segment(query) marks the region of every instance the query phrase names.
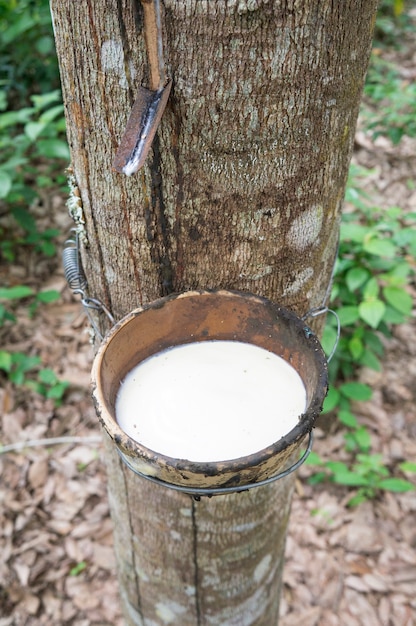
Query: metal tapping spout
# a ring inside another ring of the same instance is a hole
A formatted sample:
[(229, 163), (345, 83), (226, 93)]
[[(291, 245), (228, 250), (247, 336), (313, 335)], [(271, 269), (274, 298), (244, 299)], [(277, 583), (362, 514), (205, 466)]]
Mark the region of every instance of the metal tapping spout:
[(168, 100), (172, 84), (171, 80), (166, 78), (166, 74), (163, 51), (162, 23), (160, 5), (160, 0), (141, 0), (144, 14), (144, 32), (149, 66), (150, 82), (150, 88), (140, 87), (113, 163), (115, 170), (130, 176), (139, 170), (144, 164)]

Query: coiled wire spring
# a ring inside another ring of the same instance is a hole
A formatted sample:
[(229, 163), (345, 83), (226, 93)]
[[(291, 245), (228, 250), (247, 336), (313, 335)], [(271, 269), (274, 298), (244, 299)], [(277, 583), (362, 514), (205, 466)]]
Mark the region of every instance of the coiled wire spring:
[(114, 318), (107, 308), (100, 300), (87, 296), (86, 292), (87, 286), (87, 280), (81, 262), (79, 244), (79, 236), (75, 228), (71, 230), (76, 233), (73, 238), (68, 239), (62, 252), (62, 261), (64, 272), (68, 285), (75, 295), (80, 295), (82, 304), (84, 308), (90, 323), (94, 331), (101, 340), (103, 337), (91, 313), (92, 310), (105, 314), (113, 326), (115, 322)]
[(62, 252), (62, 260), (65, 277), (70, 288), (74, 294), (80, 294), (83, 298), (85, 295), (85, 291), (87, 287), (87, 282), (81, 263), (79, 251), (79, 240), (78, 233), (75, 232), (75, 238), (68, 239), (65, 243), (65, 246)]

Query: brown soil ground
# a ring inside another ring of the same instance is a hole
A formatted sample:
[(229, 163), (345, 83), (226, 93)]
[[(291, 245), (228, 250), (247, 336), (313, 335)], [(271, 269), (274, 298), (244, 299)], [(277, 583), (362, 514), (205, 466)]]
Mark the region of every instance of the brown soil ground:
[[(115, 563), (112, 548), (112, 529), (106, 493), (106, 477), (101, 444), (84, 443), (37, 447), (0, 455), (0, 626), (70, 625), (79, 626), (121, 626)], [(288, 535), (280, 626), (411, 626), (416, 624), (416, 491), (402, 494), (386, 493), (351, 510), (346, 504), (352, 491), (336, 485), (308, 485), (309, 466), (299, 470)], [(50, 260), (39, 263), (26, 255), (10, 266), (0, 266), (0, 283), (29, 284), (38, 289), (57, 289), (63, 294), (60, 302), (42, 307), (34, 318), (29, 320), (26, 307), (17, 309), (18, 323), (0, 331), (0, 347), (40, 355), (44, 366), (53, 368), (61, 378), (71, 383), (62, 406), (55, 407), (53, 402), (0, 379), (1, 444), (68, 435), (99, 438), (99, 426), (90, 400), (89, 377), (92, 355), (85, 317), (78, 302), (70, 296), (60, 267)], [(359, 419), (372, 433), (372, 452), (382, 454), (385, 464), (399, 477), (398, 464), (404, 460), (416, 461), (416, 325), (414, 320), (398, 328), (388, 343), (383, 373), (362, 372), (362, 376), (374, 389), (373, 401), (356, 407)], [(405, 138), (397, 148), (381, 138), (374, 143), (360, 131), (357, 135), (355, 161), (375, 170), (366, 183), (376, 203), (415, 211), (416, 193), (407, 182), (416, 179), (415, 143)], [(345, 459), (343, 432), (334, 424), (327, 433), (317, 428), (315, 449), (324, 460)], [(50, 227), (51, 215), (64, 235), (71, 227), (61, 196), (47, 197), (37, 211), (41, 226)]]

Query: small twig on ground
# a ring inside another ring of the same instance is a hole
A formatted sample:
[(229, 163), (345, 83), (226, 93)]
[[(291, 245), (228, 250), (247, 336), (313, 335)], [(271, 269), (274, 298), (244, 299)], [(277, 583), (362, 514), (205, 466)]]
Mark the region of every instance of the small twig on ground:
[(0, 443), (0, 455), (10, 452), (20, 451), (30, 447), (43, 447), (55, 445), (80, 443), (87, 444), (94, 444), (101, 443), (102, 440), (100, 436), (92, 436), (88, 437), (76, 436), (61, 436), (63, 437), (38, 439), (18, 442), (16, 443), (3, 446)]

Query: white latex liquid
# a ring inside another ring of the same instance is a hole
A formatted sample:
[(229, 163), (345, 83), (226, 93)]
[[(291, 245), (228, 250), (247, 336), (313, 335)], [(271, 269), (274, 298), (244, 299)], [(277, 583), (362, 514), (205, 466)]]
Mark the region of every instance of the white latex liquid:
[(296, 425), (306, 405), (306, 390), (296, 370), (280, 357), (260, 347), (236, 341), (205, 341), (177, 346), (157, 354), (140, 363), (128, 373), (121, 385), (116, 400), (116, 418), (123, 431), (133, 439), (154, 451), (175, 458), (199, 462), (222, 461), (234, 459), (257, 452), (276, 442)]

